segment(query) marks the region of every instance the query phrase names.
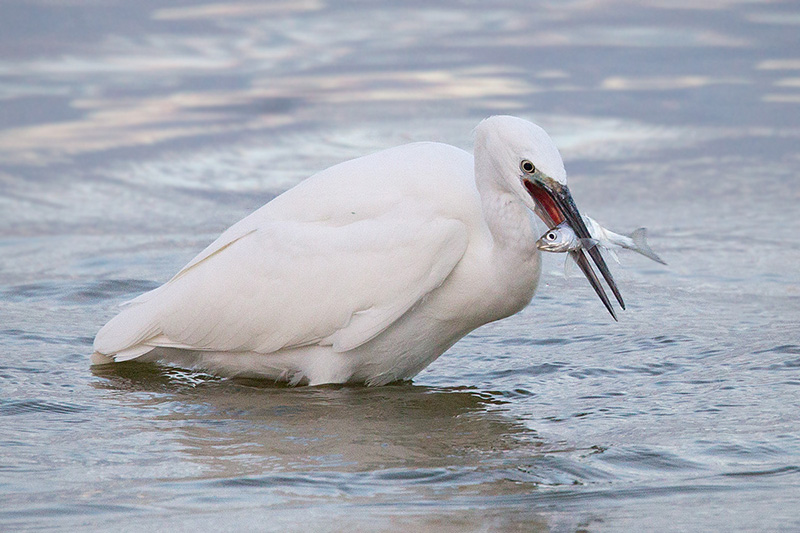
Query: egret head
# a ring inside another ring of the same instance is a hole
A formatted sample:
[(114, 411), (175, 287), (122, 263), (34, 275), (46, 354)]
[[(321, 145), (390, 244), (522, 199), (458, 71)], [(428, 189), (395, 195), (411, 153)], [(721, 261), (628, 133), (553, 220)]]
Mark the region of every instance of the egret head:
[[(482, 121), (475, 130), (476, 135), (475, 148), (476, 172), (489, 172), (501, 186), (515, 195), (551, 228), (566, 221), (580, 239), (591, 239), (590, 235), (567, 186), (567, 179), (561, 156), (549, 135), (541, 127), (520, 118), (509, 116), (493, 116)], [(596, 275), (583, 250), (576, 250), (571, 253), (612, 316), (616, 319), (615, 313)], [(587, 250), (623, 309), (624, 303), (608, 268), (596, 247)]]

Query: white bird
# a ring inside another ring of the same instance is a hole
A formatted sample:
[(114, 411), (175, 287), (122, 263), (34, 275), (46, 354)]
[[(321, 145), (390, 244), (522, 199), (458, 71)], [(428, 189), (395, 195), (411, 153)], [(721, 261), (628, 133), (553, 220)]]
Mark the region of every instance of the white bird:
[[(466, 334), (479, 326), (517, 313), (531, 301), (540, 277), (540, 258), (531, 213), (538, 215), (550, 228), (566, 219), (582, 238), (589, 235), (567, 187), (562, 158), (546, 131), (528, 121), (508, 116), (495, 116), (482, 121), (475, 130), (474, 156), (451, 145), (429, 142), (408, 144), (335, 165), (301, 182), (229, 228), (165, 284), (132, 300), (98, 332), (94, 344), (93, 365), (132, 360), (157, 361), (204, 369), (220, 375), (258, 377), (298, 384), (357, 383), (376, 385), (412, 378)], [(614, 312), (583, 250), (573, 256), (613, 316)], [(588, 251), (624, 309), (624, 304), (600, 254), (594, 249)]]

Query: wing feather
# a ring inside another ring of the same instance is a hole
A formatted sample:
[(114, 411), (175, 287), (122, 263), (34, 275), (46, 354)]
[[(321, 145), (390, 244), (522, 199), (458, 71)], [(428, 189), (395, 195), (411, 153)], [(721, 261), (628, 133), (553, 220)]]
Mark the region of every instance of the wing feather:
[(314, 344), (331, 345), (335, 351), (347, 351), (373, 339), (444, 281), (467, 250), (466, 226), (460, 221), (423, 212), (396, 212), (347, 224), (263, 220), (234, 225), (166, 284), (135, 299), (98, 333), (94, 350), (107, 355), (118, 354), (116, 360), (135, 358), (155, 347), (162, 346), (198, 350), (272, 352), (285, 348)]

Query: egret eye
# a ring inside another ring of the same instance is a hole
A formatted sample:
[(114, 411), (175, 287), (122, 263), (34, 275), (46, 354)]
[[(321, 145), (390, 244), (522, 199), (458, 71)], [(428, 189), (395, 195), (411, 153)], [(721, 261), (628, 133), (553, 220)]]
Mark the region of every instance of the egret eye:
[(529, 174), (533, 174), (536, 170), (536, 169), (534, 165), (531, 161), (527, 160), (523, 160), (520, 165), (521, 170), (525, 173)]

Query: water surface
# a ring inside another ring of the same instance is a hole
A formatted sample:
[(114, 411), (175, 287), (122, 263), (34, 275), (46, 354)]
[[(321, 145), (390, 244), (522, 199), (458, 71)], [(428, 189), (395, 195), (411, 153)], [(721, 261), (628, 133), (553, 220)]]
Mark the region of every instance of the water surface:
[[(388, 531), (400, 530), (787, 530), (800, 528), (800, 345), (799, 206), (800, 198), (800, 12), (792, 2), (653, 2), (647, 8), (606, 0), (595, 2), (520, 2), (396, 5), (388, 2), (198, 3), (174, 2), (5, 2), (0, 11), (0, 461), (0, 530), (289, 529)], [(287, 388), (260, 382), (221, 379), (199, 372), (131, 363), (92, 372), (87, 365), (93, 336), (122, 302), (165, 281), (226, 227), (313, 172), (345, 159), (413, 140), (436, 140), (470, 148), (472, 127), (494, 112), (534, 119), (551, 133), (562, 152), (580, 209), (618, 232), (648, 226), (652, 247), (670, 263), (667, 268), (628, 253), (612, 268), (629, 307), (614, 324), (582, 277), (563, 277), (562, 257), (546, 256), (542, 282), (533, 303), (518, 315), (474, 331), (410, 383), (372, 389), (353, 387)]]

